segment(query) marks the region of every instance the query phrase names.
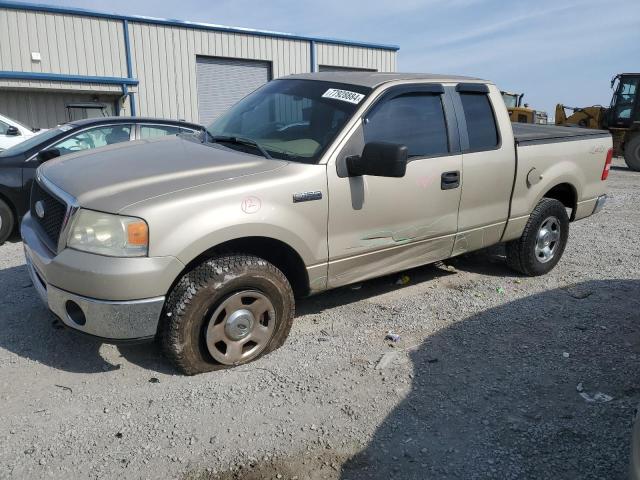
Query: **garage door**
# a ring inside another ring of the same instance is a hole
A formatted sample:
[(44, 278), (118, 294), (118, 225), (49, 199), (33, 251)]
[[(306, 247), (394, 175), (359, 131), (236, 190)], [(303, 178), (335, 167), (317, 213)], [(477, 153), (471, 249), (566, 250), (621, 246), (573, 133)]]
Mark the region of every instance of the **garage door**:
[(375, 69), (358, 68), (352, 67), (332, 66), (324, 65), (319, 65), (317, 69), (321, 72), (377, 72), (377, 70)]
[[(5, 90), (0, 92), (0, 113), (31, 127), (44, 128), (51, 128), (68, 121), (66, 105), (78, 103), (89, 103), (98, 102), (106, 104), (106, 115), (114, 115), (117, 96), (97, 94), (82, 94), (70, 92), (49, 92), (35, 91)], [(74, 109), (74, 115), (72, 120), (94, 116), (98, 112), (101, 116), (101, 112), (85, 109)]]
[(270, 77), (270, 62), (265, 62), (205, 57), (197, 57), (197, 83), (199, 118), (200, 123), (207, 125), (238, 101), (268, 81)]

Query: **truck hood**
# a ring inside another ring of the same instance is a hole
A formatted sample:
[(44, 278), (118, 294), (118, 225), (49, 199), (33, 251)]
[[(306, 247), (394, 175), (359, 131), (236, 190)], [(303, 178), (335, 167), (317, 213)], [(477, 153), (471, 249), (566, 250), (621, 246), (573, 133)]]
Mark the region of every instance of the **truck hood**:
[(185, 189), (244, 176), (263, 173), (286, 165), (285, 161), (263, 158), (229, 149), (215, 144), (204, 144), (192, 137), (164, 137), (159, 139), (143, 140), (114, 145), (78, 154), (68, 155), (44, 164), (39, 168), (39, 174), (75, 198), (82, 207), (116, 213), (128, 206), (151, 198)]

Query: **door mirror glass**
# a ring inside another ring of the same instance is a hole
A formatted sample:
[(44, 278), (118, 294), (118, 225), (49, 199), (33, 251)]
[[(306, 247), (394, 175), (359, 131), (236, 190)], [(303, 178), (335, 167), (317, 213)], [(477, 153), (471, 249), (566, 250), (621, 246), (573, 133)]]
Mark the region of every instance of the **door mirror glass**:
[(50, 148), (48, 149), (42, 150), (42, 151), (38, 153), (38, 160), (42, 163), (57, 157), (61, 156), (61, 153), (59, 149), (55, 148)]
[(6, 129), (6, 133), (4, 133), (8, 136), (19, 136), (20, 134), (20, 132), (18, 128), (14, 126), (10, 126)]
[(405, 175), (408, 156), (408, 146), (385, 142), (370, 142), (365, 145), (362, 155), (348, 157), (346, 160), (349, 176), (360, 176), (365, 175), (400, 178)]

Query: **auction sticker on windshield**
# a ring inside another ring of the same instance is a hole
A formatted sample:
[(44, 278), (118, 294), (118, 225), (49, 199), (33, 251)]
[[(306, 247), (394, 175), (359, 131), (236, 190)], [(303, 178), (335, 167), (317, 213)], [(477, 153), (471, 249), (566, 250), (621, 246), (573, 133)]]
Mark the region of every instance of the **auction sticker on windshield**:
[(322, 96), (324, 98), (329, 98), (344, 101), (355, 104), (358, 104), (365, 96), (365, 95), (355, 92), (339, 89), (331, 88), (326, 91)]

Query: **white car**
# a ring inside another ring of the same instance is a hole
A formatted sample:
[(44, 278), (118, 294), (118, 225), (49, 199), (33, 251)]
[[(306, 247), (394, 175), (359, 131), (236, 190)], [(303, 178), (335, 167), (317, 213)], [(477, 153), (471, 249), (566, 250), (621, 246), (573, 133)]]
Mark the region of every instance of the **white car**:
[(34, 132), (28, 127), (18, 122), (0, 114), (0, 151), (5, 150), (35, 135), (40, 132)]

